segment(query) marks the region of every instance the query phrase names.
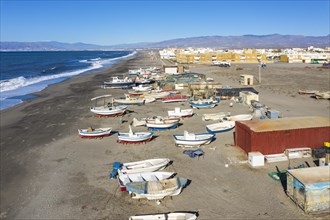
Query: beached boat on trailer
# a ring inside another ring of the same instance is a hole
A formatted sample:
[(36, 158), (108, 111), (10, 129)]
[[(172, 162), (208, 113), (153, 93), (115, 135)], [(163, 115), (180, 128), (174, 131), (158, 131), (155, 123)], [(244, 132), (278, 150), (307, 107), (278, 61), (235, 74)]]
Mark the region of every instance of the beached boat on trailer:
[(154, 181), (157, 181), (167, 179), (172, 177), (176, 174), (173, 172), (165, 172), (159, 171), (157, 172), (146, 172), (130, 174), (123, 174), (118, 176), (118, 180), (121, 191), (126, 191), (126, 184), (132, 182)]
[(147, 142), (151, 140), (153, 136), (154, 133), (152, 132), (133, 132), (131, 128), (131, 126), (129, 126), (129, 132), (118, 132), (118, 138), (117, 142), (120, 143), (125, 143), (132, 144), (136, 143)]
[(235, 126), (235, 121), (222, 121), (224, 122), (214, 123), (216, 124), (211, 124), (206, 126), (207, 131), (211, 133), (215, 133), (226, 132), (232, 130)]
[(175, 142), (177, 146), (190, 147), (198, 147), (205, 144), (209, 144), (215, 137), (215, 134), (213, 133), (196, 133), (198, 134), (192, 133), (187, 132), (189, 131), (184, 131), (184, 133), (182, 134), (175, 134), (173, 135)]
[(149, 181), (137, 182), (127, 183), (126, 186), (126, 190), (130, 193), (132, 198), (134, 199), (138, 199), (145, 198), (149, 200), (159, 200), (164, 198), (167, 196), (172, 196), (179, 195), (184, 187), (185, 187), (188, 181), (186, 178), (178, 177), (174, 177), (174, 178), (157, 181)]
[(109, 81), (105, 81), (103, 85), (104, 85), (104, 88), (130, 88), (135, 85), (135, 82), (127, 77), (126, 77), (123, 79), (119, 79), (119, 78), (115, 76)]
[(169, 164), (170, 160), (166, 158), (157, 158), (155, 159), (151, 159), (133, 162), (123, 163), (118, 162), (114, 162), (112, 171), (109, 175), (110, 180), (111, 179), (116, 178), (117, 175), (136, 173), (147, 172), (152, 172), (164, 169), (168, 164)]
[(192, 117), (194, 113), (193, 110), (194, 109), (182, 109), (179, 107), (177, 107), (173, 110), (169, 110), (168, 112), (168, 116), (173, 116), (185, 118), (183, 117)]
[(165, 213), (153, 214), (139, 215), (131, 216), (130, 215), (129, 220), (195, 220), (197, 219), (197, 215), (196, 213), (182, 212), (174, 212), (170, 213)]
[[(110, 101), (112, 102), (106, 102), (106, 98), (112, 97), (112, 95), (108, 94), (109, 95), (105, 95), (92, 98), (91, 101), (95, 101), (94, 107), (93, 105), (89, 110), (98, 116), (106, 116), (110, 117), (114, 116), (118, 116), (122, 115), (126, 112), (127, 106), (124, 105), (120, 106), (114, 106), (113, 104), (113, 100)], [(103, 105), (99, 106), (97, 106), (97, 103), (101, 100), (103, 100)]]
[(107, 136), (109, 136), (111, 132), (112, 128), (98, 128), (94, 129), (91, 127), (90, 127), (86, 129), (78, 129), (79, 136), (83, 138), (99, 138)]

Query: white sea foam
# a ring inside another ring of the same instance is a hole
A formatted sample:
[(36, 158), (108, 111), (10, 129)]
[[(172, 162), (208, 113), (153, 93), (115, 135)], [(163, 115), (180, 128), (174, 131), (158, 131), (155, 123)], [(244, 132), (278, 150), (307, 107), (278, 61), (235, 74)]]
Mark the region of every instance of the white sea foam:
[(89, 71), (101, 68), (112, 64), (116, 61), (132, 56), (137, 53), (135, 52), (121, 57), (109, 59), (104, 59), (104, 60), (96, 58), (97, 59), (93, 61), (81, 60), (79, 62), (89, 63), (92, 65), (87, 68), (63, 73), (53, 75), (43, 76), (28, 78), (21, 76), (16, 78), (5, 80), (0, 81), (0, 90), (1, 94), (0, 101), (1, 101), (0, 110), (10, 107), (17, 104), (21, 103), (22, 101), (18, 99), (10, 99), (11, 97), (20, 96), (40, 91), (47, 87), (48, 85), (60, 82), (67, 78), (71, 78), (72, 77), (83, 73)]

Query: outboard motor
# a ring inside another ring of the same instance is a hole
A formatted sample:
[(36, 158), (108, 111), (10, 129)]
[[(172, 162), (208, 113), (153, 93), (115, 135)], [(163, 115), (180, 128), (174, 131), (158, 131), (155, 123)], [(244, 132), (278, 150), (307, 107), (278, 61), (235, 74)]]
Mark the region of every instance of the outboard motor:
[(114, 162), (113, 166), (113, 170), (112, 171), (109, 175), (109, 179), (114, 179), (116, 178), (118, 174), (118, 170), (122, 169), (123, 164), (119, 162)]

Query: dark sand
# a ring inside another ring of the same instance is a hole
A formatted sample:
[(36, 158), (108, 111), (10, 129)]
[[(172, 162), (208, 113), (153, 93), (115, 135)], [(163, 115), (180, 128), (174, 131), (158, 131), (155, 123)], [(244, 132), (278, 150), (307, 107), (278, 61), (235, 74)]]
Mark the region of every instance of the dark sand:
[[(113, 133), (108, 137), (98, 140), (85, 140), (78, 137), (76, 128), (84, 128), (91, 125), (95, 127), (112, 127), (114, 131), (128, 131), (128, 124), (134, 118), (167, 114), (167, 110), (174, 109), (178, 104), (164, 104), (158, 101), (145, 106), (128, 107), (132, 112), (123, 117), (127, 122), (120, 125), (119, 118), (96, 118), (89, 110), (90, 98), (105, 94), (111, 94), (115, 97), (121, 97), (126, 90), (101, 89), (100, 85), (113, 73), (124, 73), (129, 69), (161, 65), (161, 61), (153, 58), (146, 52), (140, 52), (137, 56), (118, 63), (108, 69), (87, 75), (79, 76), (48, 88), (38, 93), (40, 97), (23, 103), (1, 112), (1, 191), (0, 218), (9, 219), (126, 219), (131, 215), (146, 213), (177, 211), (199, 211), (200, 215), (199, 219), (309, 219), (314, 217), (303, 213), (285, 194), (282, 185), (267, 176), (267, 172), (275, 170), (275, 165), (282, 169), (287, 169), (287, 162), (268, 164), (264, 168), (253, 169), (243, 162), (247, 159), (243, 151), (233, 145), (233, 131), (218, 135), (216, 140), (203, 148), (206, 153), (204, 158), (192, 159), (182, 153), (183, 149), (175, 147), (172, 135), (187, 130), (191, 132), (205, 132), (205, 125), (215, 123), (201, 121), (202, 114), (229, 110), (233, 115), (251, 112), (247, 106), (235, 103), (233, 108), (229, 108), (230, 101), (222, 101), (219, 107), (208, 110), (197, 110), (192, 118), (184, 120), (183, 125), (172, 131), (155, 132), (156, 137), (151, 143), (136, 145), (123, 145), (116, 143), (117, 134)], [(329, 70), (319, 70), (317, 66), (274, 64), (263, 70), (263, 84), (255, 87), (260, 93), (260, 100), (274, 109), (279, 110), (286, 116), (320, 115), (329, 117), (329, 100), (317, 100), (296, 94), (299, 89), (314, 89), (325, 90), (329, 85)], [(133, 200), (125, 193), (120, 192), (116, 180), (109, 180), (107, 176), (114, 161), (126, 162), (166, 156), (175, 162), (165, 171), (176, 171), (178, 175), (192, 180), (191, 184), (179, 195), (172, 198), (165, 198), (158, 206), (155, 201)], [(237, 71), (234, 67), (227, 69), (216, 67), (191, 65), (190, 70), (203, 73), (223, 84), (237, 86), (240, 73), (257, 75), (258, 68), (253, 65), (243, 65), (243, 71)], [(307, 161), (314, 166), (311, 158), (291, 162), (297, 165)], [(134, 131), (145, 131), (145, 127), (137, 127)], [(183, 108), (190, 108), (187, 104), (179, 104)]]

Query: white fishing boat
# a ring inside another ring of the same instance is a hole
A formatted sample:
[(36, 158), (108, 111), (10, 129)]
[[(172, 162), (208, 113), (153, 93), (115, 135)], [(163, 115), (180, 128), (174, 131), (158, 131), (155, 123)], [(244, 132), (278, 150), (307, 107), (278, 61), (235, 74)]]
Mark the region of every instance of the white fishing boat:
[(131, 128), (131, 126), (129, 126), (129, 132), (118, 132), (118, 138), (117, 142), (120, 143), (131, 143), (129, 144), (136, 143), (147, 142), (151, 140), (153, 136), (154, 133), (152, 132), (133, 132)]
[(139, 120), (135, 118), (133, 118), (132, 123), (133, 126), (136, 127), (141, 126), (145, 126), (147, 122), (148, 121), (152, 123), (153, 123), (153, 122), (156, 118), (162, 121), (169, 122), (178, 122), (182, 119), (180, 117), (174, 116), (155, 116), (153, 117), (147, 118), (143, 118)]
[(226, 132), (232, 130), (235, 126), (235, 121), (222, 121), (224, 122), (214, 123), (216, 124), (211, 124), (206, 126), (207, 131), (211, 133), (215, 133)]
[(125, 94), (125, 98), (115, 99), (113, 99), (114, 103), (118, 104), (131, 105), (144, 105), (146, 103), (150, 103), (156, 101), (156, 99), (154, 98), (145, 98), (133, 97), (128, 94)]
[(169, 110), (168, 112), (168, 116), (184, 117), (192, 117), (194, 113), (193, 110), (194, 109), (182, 109), (179, 107), (177, 107), (173, 110)]
[(141, 85), (137, 85), (139, 86), (133, 87), (131, 88), (136, 92), (146, 92), (151, 90), (153, 88), (150, 86), (145, 86), (145, 87)]
[(187, 179), (179, 177), (174, 177), (174, 178), (157, 181), (149, 181), (137, 182), (127, 183), (126, 185), (126, 189), (131, 195), (133, 199), (138, 199), (145, 198), (149, 200), (159, 200), (164, 198), (167, 196), (172, 196), (179, 195), (184, 187), (185, 187), (188, 181)]
[(126, 184), (132, 182), (154, 181), (157, 181), (167, 179), (172, 177), (176, 174), (173, 172), (165, 172), (159, 171), (157, 172), (148, 172), (129, 174), (123, 174), (118, 176), (118, 180), (121, 191), (126, 191)]
[(130, 215), (129, 220), (195, 220), (197, 219), (197, 215), (196, 213), (182, 212), (174, 212), (170, 213), (163, 213), (155, 214), (139, 215), (131, 216)]
[(146, 124), (145, 126), (147, 127), (151, 130), (164, 130), (177, 128), (179, 123), (180, 119), (163, 119), (158, 118), (154, 119), (148, 119), (146, 120)]
[(79, 136), (83, 138), (99, 138), (107, 136), (109, 136), (111, 132), (112, 128), (94, 128), (90, 127), (86, 129), (78, 129)]
[(211, 120), (216, 121), (221, 120), (222, 118), (230, 116), (230, 112), (224, 113), (226, 112), (219, 112), (219, 113), (203, 114), (202, 119), (202, 120), (207, 121)]
[(187, 132), (189, 131), (184, 131), (184, 133), (182, 134), (175, 134), (173, 135), (175, 142), (177, 146), (190, 147), (198, 147), (205, 144), (208, 144), (214, 139), (215, 135), (214, 133), (196, 133), (198, 134), (192, 133)]
[(253, 116), (254, 115), (248, 114), (242, 114), (238, 115), (230, 116), (222, 118), (222, 120), (231, 121), (245, 121), (252, 120)]
[(136, 83), (133, 80), (126, 77), (123, 79), (121, 79), (116, 76), (113, 77), (112, 76), (110, 81), (105, 81), (103, 85), (104, 85), (104, 88), (130, 88)]
[[(90, 100), (95, 102), (94, 106), (91, 107), (90, 110), (92, 112), (98, 116), (116, 116), (123, 115), (125, 112), (127, 108), (127, 106), (114, 106), (113, 104), (113, 100), (109, 101), (105, 100), (108, 98), (113, 96), (109, 94), (107, 95), (105, 95), (92, 98), (92, 99)], [(102, 105), (98, 105), (98, 101), (99, 103), (102, 99), (103, 101)]]
[(200, 109), (201, 108), (212, 108), (216, 106), (218, 102), (219, 103), (220, 102), (220, 98), (216, 98), (215, 100), (212, 98), (208, 98), (210, 99), (200, 99), (196, 101), (192, 101), (188, 103), (190, 104), (192, 108)]
[(152, 91), (144, 96), (147, 97), (158, 99), (161, 99), (169, 95), (169, 92), (165, 92), (150, 90)]
[(166, 158), (159, 158), (155, 159), (150, 159), (141, 161), (131, 162), (126, 163), (114, 162), (113, 167), (113, 169), (109, 176), (110, 178), (114, 178), (118, 175), (135, 173), (148, 172), (152, 172), (164, 169), (168, 164), (169, 164), (170, 160)]

